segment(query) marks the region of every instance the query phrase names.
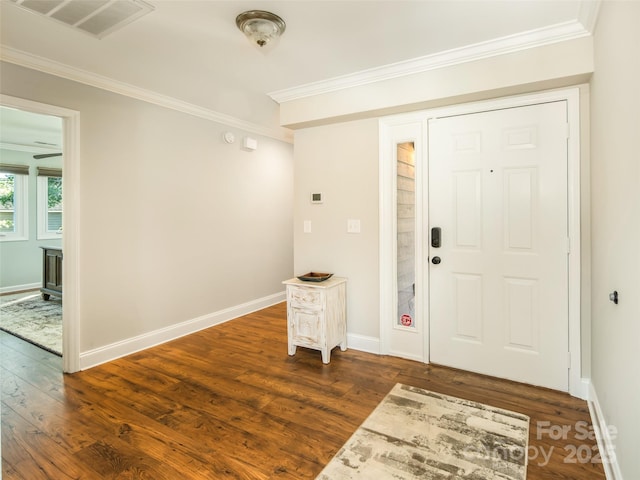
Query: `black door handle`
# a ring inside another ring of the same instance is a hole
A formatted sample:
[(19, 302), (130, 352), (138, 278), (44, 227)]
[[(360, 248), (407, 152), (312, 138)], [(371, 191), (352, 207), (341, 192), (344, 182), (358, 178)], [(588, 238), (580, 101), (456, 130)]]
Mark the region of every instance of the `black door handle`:
[(436, 256), (432, 258), (432, 263), (437, 265), (441, 263), (441, 258), (438, 256)]

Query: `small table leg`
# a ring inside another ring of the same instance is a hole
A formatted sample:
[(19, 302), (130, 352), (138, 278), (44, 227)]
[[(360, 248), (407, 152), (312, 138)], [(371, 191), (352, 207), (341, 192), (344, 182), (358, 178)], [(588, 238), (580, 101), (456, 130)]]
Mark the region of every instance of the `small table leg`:
[(328, 348), (324, 348), (321, 350), (322, 356), (322, 361), (325, 365), (326, 364), (330, 363), (330, 351)]

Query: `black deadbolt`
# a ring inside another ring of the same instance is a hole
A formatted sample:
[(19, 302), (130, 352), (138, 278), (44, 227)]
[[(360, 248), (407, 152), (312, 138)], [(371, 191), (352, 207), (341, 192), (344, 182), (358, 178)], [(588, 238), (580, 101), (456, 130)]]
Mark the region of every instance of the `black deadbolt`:
[(441, 228), (439, 227), (433, 227), (431, 230), (431, 246), (434, 248), (440, 248), (441, 246)]

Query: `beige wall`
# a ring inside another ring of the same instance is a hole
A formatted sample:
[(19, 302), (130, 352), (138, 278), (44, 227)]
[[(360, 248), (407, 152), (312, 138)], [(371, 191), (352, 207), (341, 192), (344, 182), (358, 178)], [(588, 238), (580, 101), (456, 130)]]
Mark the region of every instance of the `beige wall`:
[[(640, 2), (621, 2), (607, 1), (602, 4), (595, 36), (595, 71), (592, 82), (592, 177), (592, 319), (592, 380), (607, 424), (618, 429), (614, 442), (621, 471), (625, 479), (640, 479), (640, 435), (640, 379), (638, 356), (640, 352), (640, 157), (637, 140), (640, 135), (640, 56), (637, 51), (640, 44)], [(608, 300), (608, 294), (617, 289), (621, 298), (618, 306)]]
[(3, 62), (0, 77), (3, 94), (80, 111), (80, 258), (80, 351), (84, 352), (282, 292), (281, 282), (293, 274), (291, 215), (293, 190), (292, 145), (252, 134), (258, 141), (258, 151), (250, 152), (241, 149), (243, 132), (233, 129), (238, 140), (233, 145), (224, 144), (220, 135), (229, 128), (220, 124)]
[[(348, 332), (353, 335), (378, 338), (379, 327), (378, 190), (378, 120), (373, 119), (300, 130), (295, 132), (294, 219), (294, 268), (296, 275), (312, 271), (326, 271), (348, 278), (347, 292), (348, 298)], [(347, 233), (347, 219), (357, 219), (361, 221), (361, 234)], [(310, 194), (317, 191), (324, 193), (324, 204), (310, 204)], [(311, 220), (312, 233), (303, 233), (304, 220)]]

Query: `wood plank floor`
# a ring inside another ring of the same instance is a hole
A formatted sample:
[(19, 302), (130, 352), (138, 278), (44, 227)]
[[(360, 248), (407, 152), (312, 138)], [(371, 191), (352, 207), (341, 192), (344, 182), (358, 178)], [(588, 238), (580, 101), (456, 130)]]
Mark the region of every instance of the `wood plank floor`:
[[(602, 466), (593, 460), (597, 453), (594, 439), (583, 439), (590, 420), (586, 403), (565, 394), (447, 368), (358, 352), (333, 350), (330, 365), (322, 365), (319, 352), (300, 348), (294, 358), (287, 355), (285, 303), (73, 375), (62, 375), (61, 359), (4, 333), (0, 334), (2, 393), (2, 472), (5, 479), (313, 479), (397, 381), (523, 413), (531, 417), (528, 480), (549, 479), (605, 479)], [(567, 435), (558, 435), (562, 428), (569, 429)], [(548, 430), (536, 427), (543, 421)]]

